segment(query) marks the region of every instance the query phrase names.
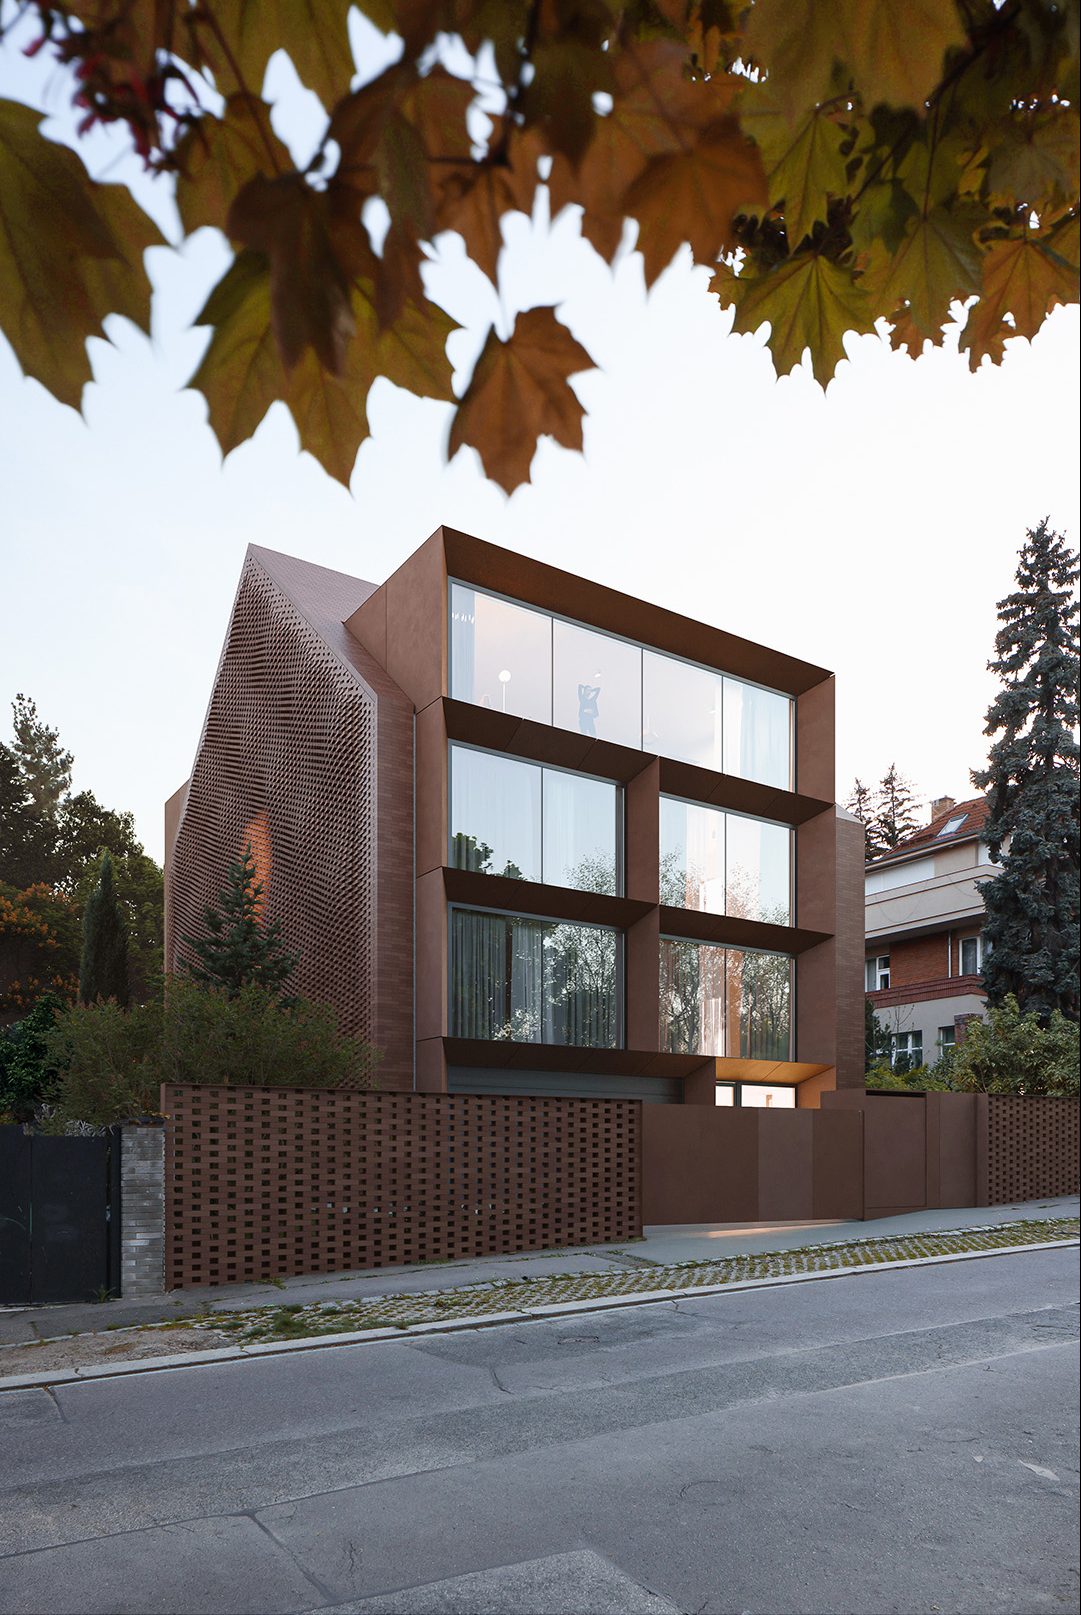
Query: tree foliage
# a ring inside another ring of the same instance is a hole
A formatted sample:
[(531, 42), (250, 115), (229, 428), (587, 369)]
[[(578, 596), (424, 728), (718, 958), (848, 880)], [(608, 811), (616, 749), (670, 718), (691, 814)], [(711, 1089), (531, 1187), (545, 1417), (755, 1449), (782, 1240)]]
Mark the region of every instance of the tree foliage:
[(79, 912), (69, 896), (41, 883), (20, 889), (0, 880), (0, 1022), (24, 1015), (43, 993), (53, 993), (61, 999), (73, 998), (77, 990), (81, 945)]
[[(350, 4), (256, 6), (236, 0), (30, 0), (41, 29), (31, 49), (47, 48), (70, 73), (82, 134), (99, 124), (119, 127), (149, 169), (174, 183), (182, 235), (210, 225), (226, 233), (235, 256), (197, 318), (210, 340), (194, 378), (224, 451), (249, 438), (275, 399), (290, 408), (303, 446), (345, 484), (367, 430), (366, 395), (376, 376), (431, 398), (454, 401), (445, 344), (454, 322), (427, 295), (423, 271), (453, 233), (498, 289), (505, 217), (532, 213), (543, 188), (552, 214), (579, 209), (582, 235), (607, 263), (615, 259), (630, 219), (649, 286), (687, 243), (741, 333), (769, 324), (769, 347), (780, 374), (809, 357), (823, 385), (844, 355), (844, 336), (889, 322), (893, 346), (915, 354), (941, 341), (954, 303), (970, 303), (960, 343), (972, 366), (1001, 359), (1006, 338), (1034, 335), (1053, 305), (1076, 300), (1078, 260), (1078, 35), (1076, 3), (1031, 0), (659, 0), (359, 0), (356, 10), (400, 47), (355, 60), (351, 41), (373, 40), (372, 29), (350, 31)], [(43, 137), (36, 111), (0, 101), (0, 321), (25, 371), (72, 405), (90, 374), (85, 341), (115, 312), (148, 329), (150, 294), (143, 253), (161, 237), (122, 185), (92, 183), (76, 153)], [(474, 446), (488, 474), (509, 491), (526, 479), (539, 436), (580, 448), (583, 411), (569, 380), (593, 362), (549, 307), (536, 307), (490, 331), (451, 420), (450, 447)], [(264, 91), (268, 60), (280, 48), (325, 109), (321, 135), (310, 158), (299, 163), (278, 135)]]
[(74, 1121), (106, 1126), (159, 1113), (161, 1083), (232, 1085), (368, 1088), (374, 1086), (379, 1054), (370, 1045), (339, 1033), (333, 1009), (298, 998), (284, 1003), (274, 991), (251, 984), (234, 994), (175, 977), (163, 999), (124, 1011), (113, 1000), (73, 1006), (59, 1014), (45, 1037), (45, 1069), (52, 1074), (50, 1124), (63, 1126)]
[(194, 957), (182, 961), (186, 973), (201, 985), (222, 989), (233, 995), (252, 985), (271, 991), (280, 990), (295, 968), (300, 956), (286, 947), (280, 922), (264, 915), (264, 886), (259, 880), (250, 842), (241, 857), (228, 867), (225, 887), (219, 892), (218, 906), (208, 905), (204, 911), (204, 935), (181, 937), (184, 945)]
[(102, 858), (98, 881), (85, 904), (83, 916), (83, 940), (79, 977), (79, 998), (82, 1003), (91, 1004), (99, 1000), (113, 1000), (122, 1008), (127, 1006), (129, 997), (127, 930), (115, 888), (113, 862), (107, 851)]
[(847, 805), (848, 810), (865, 824), (865, 861), (870, 864), (877, 858), (896, 849), (899, 844), (919, 828), (914, 788), (893, 762), (875, 789), (871, 789), (856, 778)]
[[(51, 961), (65, 978), (78, 972), (80, 945), (77, 937), (80, 918), (99, 878), (102, 853), (108, 851), (113, 863), (115, 889), (128, 934), (130, 992), (138, 1002), (159, 990), (162, 965), (163, 885), (161, 868), (145, 853), (136, 835), (133, 815), (103, 807), (90, 790), (70, 791), (72, 756), (62, 745), (57, 731), (41, 719), (33, 702), (20, 694), (13, 704), (13, 745), (0, 744), (0, 884), (15, 907), (41, 910), (44, 892), (51, 892), (49, 924), (62, 943), (63, 961)], [(5, 975), (26, 973), (21, 964), (17, 972), (10, 953), (21, 930), (0, 912), (0, 993)], [(31, 971), (41, 984), (57, 972)], [(74, 916), (73, 955), (66, 921)]]
[(1079, 1026), (1056, 1009), (1046, 1018), (1035, 1012), (1023, 1012), (1013, 994), (1007, 994), (999, 1004), (990, 1007), (986, 1019), (973, 1017), (966, 1026), (964, 1039), (946, 1057), (946, 1070), (950, 1087), (966, 1091), (1054, 1097), (1077, 1097), (1079, 1090)]
[(1076, 737), (1079, 715), (1078, 557), (1045, 520), (1029, 532), (1019, 560), (1015, 591), (999, 602), (995, 657), (988, 665), (1003, 683), (989, 710), (984, 733), (993, 738), (986, 769), (972, 773), (973, 784), (988, 794), (989, 811), (982, 835), (1001, 870), (980, 887), (987, 915), (984, 980), (989, 1002), (1001, 1005), (1011, 993), (1024, 1011), (1035, 1011), (1045, 1022), (1056, 1009), (1076, 1021), (1079, 1015), (1079, 804), (1081, 800), (1081, 755)]
[(63, 999), (52, 993), (45, 993), (38, 999), (30, 1013), (11, 1026), (0, 1029), (0, 1124), (7, 1122), (25, 1123), (33, 1118), (40, 1104), (50, 1096), (53, 1082), (47, 1059), (47, 1036), (57, 1017), (66, 1007)]

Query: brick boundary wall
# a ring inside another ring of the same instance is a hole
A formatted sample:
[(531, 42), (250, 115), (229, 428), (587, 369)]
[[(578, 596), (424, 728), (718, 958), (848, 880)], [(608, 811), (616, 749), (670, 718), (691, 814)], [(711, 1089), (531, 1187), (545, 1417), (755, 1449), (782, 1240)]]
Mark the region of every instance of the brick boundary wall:
[(635, 1101), (166, 1085), (160, 1094), (165, 1127), (165, 1279), (168, 1289), (238, 1282), (629, 1239), (641, 1235), (641, 1105)]
[(121, 1227), (120, 1242), (121, 1258), (120, 1293), (124, 1297), (160, 1294), (164, 1288), (165, 1212), (164, 1187), (165, 1128), (125, 1126), (121, 1131)]
[(979, 1096), (986, 1108), (986, 1117), (977, 1133), (978, 1181), (986, 1193), (986, 1205), (1077, 1194), (1079, 1185), (1079, 1124), (1081, 1113), (1078, 1099), (991, 1095)]

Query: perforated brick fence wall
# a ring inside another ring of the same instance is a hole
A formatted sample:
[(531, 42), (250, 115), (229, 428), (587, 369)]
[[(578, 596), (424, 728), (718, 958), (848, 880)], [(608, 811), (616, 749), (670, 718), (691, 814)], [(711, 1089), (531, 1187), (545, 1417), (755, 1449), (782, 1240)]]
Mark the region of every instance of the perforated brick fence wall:
[(992, 1205), (1078, 1193), (1079, 1173), (1079, 1105), (1078, 1100), (990, 1095), (986, 1097), (985, 1142), (983, 1148), (987, 1204)]
[(634, 1101), (350, 1092), (346, 1091), (165, 1086), (160, 1103), (166, 1118), (166, 1285), (171, 1289), (621, 1240), (640, 1236), (640, 1104)]

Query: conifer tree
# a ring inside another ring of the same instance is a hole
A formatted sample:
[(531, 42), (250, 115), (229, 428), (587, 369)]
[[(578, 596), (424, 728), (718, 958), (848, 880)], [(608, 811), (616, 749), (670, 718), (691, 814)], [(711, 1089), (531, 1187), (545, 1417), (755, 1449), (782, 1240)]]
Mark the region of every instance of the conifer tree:
[(878, 829), (875, 793), (857, 777), (854, 781), (850, 797), (846, 805), (848, 811), (863, 823), (865, 828), (865, 862), (870, 863), (884, 850)]
[(218, 894), (218, 907), (209, 904), (204, 911), (205, 936), (181, 938), (199, 962), (185, 961), (185, 968), (192, 978), (203, 985), (225, 989), (233, 997), (246, 986), (255, 985), (274, 991), (282, 986), (294, 970), (300, 956), (286, 948), (279, 920), (263, 920), (264, 888), (257, 875), (252, 847), (249, 842), (241, 858), (229, 866), (225, 886)]
[(897, 766), (894, 762), (881, 780), (877, 796), (874, 826), (880, 853), (891, 851), (920, 827), (913, 788), (910, 781), (898, 772)]
[(122, 1007), (127, 1007), (129, 997), (127, 929), (116, 894), (112, 858), (106, 850), (102, 858), (98, 882), (86, 902), (83, 919), (83, 940), (79, 976), (79, 997), (84, 1004), (113, 999)]
[(1046, 1025), (1055, 1009), (1078, 1020), (1079, 824), (1079, 750), (1075, 735), (1079, 714), (1078, 557), (1044, 519), (1028, 536), (1020, 555), (1015, 591), (999, 602), (995, 657), (988, 665), (1003, 685), (988, 711), (984, 734), (994, 738), (986, 768), (972, 773), (973, 784), (988, 794), (989, 813), (982, 833), (993, 859), (1002, 863), (998, 874), (980, 885), (987, 915), (984, 984), (990, 1004), (999, 1006), (1012, 992), (1023, 1012), (1035, 1012)]

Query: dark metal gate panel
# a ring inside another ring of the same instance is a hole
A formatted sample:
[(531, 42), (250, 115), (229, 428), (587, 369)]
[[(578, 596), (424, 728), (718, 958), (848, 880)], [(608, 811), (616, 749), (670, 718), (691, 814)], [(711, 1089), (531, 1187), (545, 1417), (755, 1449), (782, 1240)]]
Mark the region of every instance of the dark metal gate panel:
[(107, 1193), (108, 1137), (37, 1137), (33, 1139), (32, 1165), (31, 1290), (34, 1303), (97, 1299), (108, 1286), (109, 1251)]
[(31, 1181), (31, 1140), (19, 1126), (0, 1126), (0, 1303), (27, 1303), (31, 1298), (30, 1229)]

